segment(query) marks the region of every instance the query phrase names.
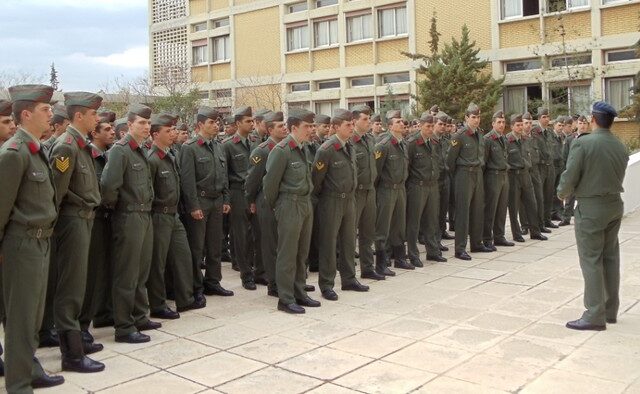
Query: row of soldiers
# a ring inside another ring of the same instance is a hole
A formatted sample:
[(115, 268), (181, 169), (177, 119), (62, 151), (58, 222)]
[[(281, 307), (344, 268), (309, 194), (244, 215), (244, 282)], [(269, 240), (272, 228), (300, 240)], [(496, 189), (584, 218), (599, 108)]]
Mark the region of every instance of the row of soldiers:
[[(205, 295), (232, 296), (233, 292), (222, 287), (221, 263), (225, 236), (224, 217), (228, 217), (231, 250), (245, 290), (256, 290), (256, 284), (267, 285), (267, 294), (278, 298), (278, 309), (290, 313), (305, 313), (304, 307), (318, 307), (321, 303), (306, 294), (315, 288), (306, 283), (307, 267), (319, 271), (319, 290), (326, 300), (338, 300), (334, 281), (339, 270), (342, 290), (364, 292), (370, 289), (356, 278), (355, 261), (357, 236), (361, 278), (383, 280), (396, 274), (389, 267), (412, 270), (423, 266), (417, 244), (426, 244), (426, 259), (444, 263), (442, 239), (452, 239), (446, 228), (447, 216), (455, 235), (455, 257), (469, 261), (465, 245), (470, 234), (472, 252), (492, 252), (499, 246), (514, 246), (504, 237), (505, 212), (509, 207), (514, 241), (524, 242), (517, 217), (534, 239), (547, 239), (540, 233), (553, 225), (545, 207), (553, 201), (544, 188), (540, 197), (534, 183), (536, 170), (544, 184), (555, 179), (551, 160), (556, 134), (548, 128), (548, 111), (538, 111), (539, 125), (532, 129), (528, 115), (511, 117), (511, 133), (504, 135), (505, 119), (500, 111), (493, 116), (493, 130), (483, 136), (479, 129), (480, 111), (474, 104), (467, 108), (464, 127), (455, 132), (454, 120), (434, 106), (412, 128), (397, 109), (385, 114), (386, 131), (380, 117), (365, 106), (336, 110), (331, 117), (293, 108), (285, 119), (283, 113), (239, 108), (230, 120), (208, 106), (199, 108), (193, 137), (170, 113), (155, 114), (144, 105), (132, 105), (124, 119), (116, 119), (113, 113), (99, 113), (102, 97), (88, 92), (65, 92), (65, 106), (51, 107), (52, 88), (40, 84), (10, 87), (11, 102), (1, 102), (0, 125), (18, 123), (0, 136), (14, 134), (0, 149), (0, 178), (8, 180), (0, 195), (0, 233), (4, 303), (6, 307), (7, 388), (10, 392), (61, 384), (63, 377), (46, 375), (33, 355), (39, 343), (60, 345), (63, 371), (100, 372), (105, 365), (86, 356), (104, 349), (88, 332), (91, 321), (95, 327), (114, 326), (117, 342), (138, 343), (151, 340), (143, 331), (162, 327), (148, 318), (177, 319), (182, 311), (206, 307)], [(177, 312), (167, 306), (167, 287), (176, 303)]]

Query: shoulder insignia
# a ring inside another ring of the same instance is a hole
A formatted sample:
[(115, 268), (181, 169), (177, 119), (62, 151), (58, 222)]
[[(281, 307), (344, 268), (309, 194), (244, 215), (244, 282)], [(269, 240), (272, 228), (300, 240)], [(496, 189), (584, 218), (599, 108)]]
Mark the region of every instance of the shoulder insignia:
[(317, 161), (315, 165), (315, 166), (318, 171), (322, 171), (325, 167), (325, 166), (324, 162), (320, 161)]
[(238, 143), (241, 141), (240, 137), (236, 135), (232, 137), (232, 142), (237, 144)]
[(260, 163), (262, 159), (260, 156), (253, 156), (252, 158), (251, 156), (251, 161), (252, 161), (254, 165), (256, 165)]
[(134, 150), (138, 149), (140, 147), (134, 139), (130, 139), (128, 143), (131, 149)]
[(64, 141), (64, 143), (69, 144), (71, 144), (73, 141), (73, 137), (71, 135), (67, 135)]
[(40, 147), (37, 143), (33, 141), (29, 141), (28, 143), (28, 147), (31, 153), (34, 154), (35, 154), (40, 151)]
[(19, 148), (20, 144), (21, 143), (16, 140), (14, 140), (7, 148), (7, 149), (16, 150), (16, 152)]
[(451, 145), (454, 147), (458, 145), (459, 141), (455, 139), (452, 139), (451, 141)]
[(375, 160), (377, 160), (382, 157), (382, 152), (380, 150), (376, 150), (374, 153)]
[(425, 142), (421, 135), (420, 137), (416, 139), (416, 144), (419, 145), (424, 145), (425, 143)]
[(92, 147), (91, 150), (91, 155), (93, 159), (94, 159), (100, 156), (100, 152), (96, 149)]
[(297, 143), (292, 139), (291, 139), (288, 144), (290, 148), (294, 149), (297, 148)]
[(62, 173), (66, 172), (69, 169), (70, 163), (69, 157), (59, 157), (55, 159), (55, 165), (56, 169)]

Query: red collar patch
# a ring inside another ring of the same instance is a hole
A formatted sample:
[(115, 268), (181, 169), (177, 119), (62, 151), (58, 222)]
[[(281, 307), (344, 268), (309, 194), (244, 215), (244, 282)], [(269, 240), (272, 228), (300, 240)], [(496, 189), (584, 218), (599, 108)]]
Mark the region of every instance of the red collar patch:
[(416, 144), (419, 145), (424, 145), (425, 143), (425, 142), (422, 136), (421, 136), (416, 140)]
[(67, 137), (65, 139), (65, 143), (70, 144), (73, 142), (73, 137), (71, 135), (67, 135)]
[(296, 144), (295, 140), (291, 139), (289, 142), (289, 144), (290, 148), (294, 149), (298, 147), (297, 142)]
[(474, 131), (470, 128), (469, 127), (466, 133), (468, 136), (472, 136), (474, 135)]
[(86, 142), (82, 137), (78, 137), (77, 139), (76, 137), (76, 141), (78, 145), (81, 149), (84, 149), (86, 146)]
[(269, 151), (271, 151), (276, 145), (275, 143), (270, 141), (267, 146), (268, 146)]
[(164, 159), (164, 158), (166, 155), (166, 153), (162, 150), (161, 149), (157, 149), (157, 154), (160, 159)]
[(354, 133), (353, 138), (354, 143), (358, 143), (361, 139), (361, 137), (359, 135), (355, 134)]
[(241, 139), (238, 135), (235, 135), (232, 140), (232, 142), (237, 144), (238, 143), (242, 140)]
[(494, 133), (493, 134), (492, 133), (490, 137), (492, 140), (496, 140), (498, 139), (498, 135)]
[(335, 142), (333, 146), (336, 151), (338, 151), (342, 148), (342, 144), (339, 142)]
[(27, 145), (31, 153), (34, 154), (38, 153), (40, 151), (40, 147), (37, 143), (33, 141), (29, 141)]
[(198, 145), (201, 146), (205, 144), (205, 141), (201, 138), (199, 138), (197, 142)]
[(94, 159), (100, 156), (100, 152), (96, 149), (95, 148), (91, 148), (91, 154), (93, 159), (94, 157)]
[(132, 138), (131, 138), (128, 143), (131, 149), (134, 150), (138, 149), (139, 147), (139, 146), (136, 141)]
[(398, 143), (398, 139), (397, 141), (396, 137), (392, 137), (391, 139), (391, 143), (394, 145), (397, 145)]

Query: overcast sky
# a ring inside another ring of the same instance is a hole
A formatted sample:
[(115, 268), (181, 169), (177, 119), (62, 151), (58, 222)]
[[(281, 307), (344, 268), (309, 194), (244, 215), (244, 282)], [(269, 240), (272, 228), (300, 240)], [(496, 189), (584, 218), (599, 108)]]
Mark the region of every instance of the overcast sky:
[(0, 0), (0, 75), (16, 75), (25, 72), (42, 78), (48, 84), (50, 65), (53, 61), (58, 72), (59, 88), (64, 91), (82, 90), (95, 91), (102, 89), (115, 78), (132, 79), (146, 74), (148, 67), (148, 35), (147, 0)]

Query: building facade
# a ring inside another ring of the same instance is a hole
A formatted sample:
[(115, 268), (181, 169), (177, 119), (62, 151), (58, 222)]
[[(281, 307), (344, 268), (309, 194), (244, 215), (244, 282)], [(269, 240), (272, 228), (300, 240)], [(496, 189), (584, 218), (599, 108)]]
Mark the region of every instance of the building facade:
[[(413, 106), (417, 63), (401, 53), (428, 53), (430, 18), (436, 13), (442, 44), (460, 36), (462, 24), (467, 24), (480, 52), (479, 56), (490, 61), (494, 78), (504, 78), (504, 97), (500, 104), (506, 112), (532, 111), (542, 101), (550, 103), (560, 111), (583, 114), (594, 99), (606, 99), (620, 109), (629, 103), (635, 74), (640, 70), (640, 59), (630, 47), (640, 39), (640, 0), (470, 0), (466, 1), (428, 0), (150, 0), (150, 10), (159, 9), (159, 4), (184, 4), (184, 16), (154, 23), (154, 15), (150, 15), (151, 69), (158, 74), (167, 64), (160, 64), (163, 46), (155, 43), (155, 36), (162, 38), (165, 30), (182, 28), (186, 35), (186, 48), (178, 57), (186, 57), (192, 80), (210, 105), (226, 110), (240, 104), (277, 108), (297, 106), (328, 114), (333, 108), (365, 103), (378, 109), (391, 98), (408, 111)], [(615, 126), (623, 135), (638, 137), (637, 124), (620, 120)]]

